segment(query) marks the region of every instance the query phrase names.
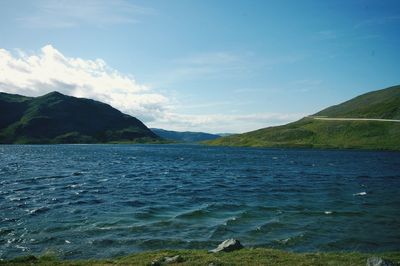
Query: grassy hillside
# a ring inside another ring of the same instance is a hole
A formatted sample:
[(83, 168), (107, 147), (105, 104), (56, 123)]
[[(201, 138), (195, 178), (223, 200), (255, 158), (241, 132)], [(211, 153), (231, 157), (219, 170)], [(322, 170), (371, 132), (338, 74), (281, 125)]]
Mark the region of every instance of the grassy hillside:
[(400, 86), (395, 86), (385, 89), (371, 92), (361, 95), (343, 103), (329, 107), (315, 114), (315, 116), (322, 116), (342, 118), (369, 118), (400, 119)]
[(298, 147), (321, 148), (348, 148), (400, 150), (400, 123), (369, 121), (332, 121), (314, 120), (311, 118), (305, 118), (299, 121), (282, 126), (266, 128), (247, 133), (234, 135), (207, 142), (207, 144), (213, 145), (236, 146), (269, 147)]
[(93, 143), (116, 142), (136, 142), (155, 141), (161, 139), (147, 128), (142, 122), (135, 118), (122, 113), (108, 105), (100, 102), (88, 99), (78, 98), (67, 96), (57, 92), (53, 92), (37, 98), (8, 94), (4, 93), (0, 93), (0, 143)]
[(203, 141), (216, 139), (220, 137), (219, 135), (212, 134), (200, 132), (187, 132), (189, 131), (184, 132), (172, 131), (154, 128), (151, 128), (152, 131), (159, 136), (165, 139), (170, 140), (181, 142), (187, 142), (191, 143)]
[[(338, 121), (316, 120), (310, 117), (286, 125), (266, 128), (246, 133), (220, 138), (206, 143), (210, 145), (239, 146), (268, 147), (299, 147), (322, 148), (348, 148), (371, 149), (400, 150), (400, 123), (396, 122), (364, 121)], [(390, 88), (365, 94), (344, 103), (330, 107), (322, 111), (315, 114), (315, 116), (324, 116), (334, 118), (365, 118), (400, 119), (400, 86), (390, 87)]]
[(179, 262), (171, 264), (153, 264), (156, 265), (202, 265), (219, 265), (279, 265), (283, 266), (292, 265), (301, 265), (305, 266), (320, 265), (333, 265), (341, 266), (350, 265), (354, 266), (361, 265), (366, 265), (367, 259), (376, 256), (395, 263), (400, 263), (400, 252), (395, 252), (376, 254), (366, 254), (353, 252), (349, 253), (342, 253), (338, 252), (334, 253), (294, 253), (272, 249), (258, 248), (250, 249), (246, 248), (241, 250), (228, 253), (208, 253), (204, 250), (157, 251), (134, 254), (129, 256), (119, 258), (109, 259), (64, 261), (58, 260), (51, 256), (36, 257), (32, 256), (18, 258), (10, 261), (0, 261), (0, 265), (91, 265), (152, 265), (151, 263), (165, 257), (171, 257), (179, 254), (182, 258)]

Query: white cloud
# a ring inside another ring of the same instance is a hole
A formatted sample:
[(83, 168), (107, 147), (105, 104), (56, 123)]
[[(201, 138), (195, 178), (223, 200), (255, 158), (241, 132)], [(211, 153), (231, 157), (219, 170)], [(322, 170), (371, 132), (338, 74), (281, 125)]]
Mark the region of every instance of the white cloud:
[(87, 0), (83, 1), (77, 0), (58, 0), (56, 1), (48, 0), (33, 1), (33, 10), (30, 14), (17, 18), (17, 21), (26, 27), (35, 28), (65, 28), (76, 27), (85, 24), (102, 27), (103, 26), (117, 24), (129, 24), (138, 22), (138, 17), (143, 15), (154, 14), (154, 10), (150, 8), (138, 6), (123, 0), (114, 0), (110, 1), (106, 0)]
[(0, 91), (31, 96), (39, 96), (54, 91), (73, 96), (95, 99), (109, 104), (125, 113), (135, 116), (144, 122), (149, 126), (182, 131), (226, 132), (239, 133), (257, 129), (269, 126), (282, 124), (293, 121), (305, 115), (303, 114), (261, 113), (242, 115), (234, 114), (201, 114), (201, 110), (205, 110), (209, 113), (211, 107), (233, 104), (229, 102), (200, 103), (192, 106), (186, 106), (186, 109), (199, 109), (200, 114), (180, 113), (176, 111), (178, 106), (185, 109), (185, 106), (166, 96), (156, 92), (144, 85), (136, 82), (132, 76), (121, 73), (107, 65), (105, 61), (101, 59), (90, 60), (65, 56), (51, 45), (46, 45), (39, 52), (30, 54), (20, 51), (13, 53), (4, 49), (0, 49)]
[(49, 44), (41, 49), (40, 53), (28, 55), (21, 51), (16, 56), (4, 49), (0, 49), (0, 90), (11, 93), (15, 93), (33, 96), (39, 96), (52, 91), (58, 91), (71, 96), (90, 98), (105, 102), (115, 107), (124, 112), (138, 117), (146, 122), (156, 119), (158, 115), (166, 110), (168, 103), (168, 98), (158, 93), (152, 91), (147, 87), (136, 82), (131, 76), (123, 74), (111, 68), (102, 59), (89, 60), (67, 57)]

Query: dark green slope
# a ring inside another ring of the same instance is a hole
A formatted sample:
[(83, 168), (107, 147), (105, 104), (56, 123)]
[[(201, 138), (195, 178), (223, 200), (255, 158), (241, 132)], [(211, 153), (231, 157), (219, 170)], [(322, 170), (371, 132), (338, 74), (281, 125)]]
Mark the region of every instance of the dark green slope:
[[(371, 149), (400, 150), (400, 122), (364, 121), (337, 121), (317, 120), (311, 117), (307, 117), (297, 121), (286, 125), (266, 128), (246, 133), (220, 138), (206, 143), (210, 145), (239, 146), (268, 147), (298, 147), (321, 148), (348, 148)], [(315, 116), (325, 116), (331, 118), (369, 118), (392, 119), (399, 119), (400, 109), (400, 86), (396, 86), (362, 95), (344, 103), (330, 107), (314, 115)]]
[(0, 143), (92, 143), (154, 141), (160, 138), (147, 128), (142, 122), (135, 118), (125, 114), (106, 104), (92, 100), (67, 96), (57, 92), (53, 92), (43, 96), (35, 98), (9, 94), (4, 93), (0, 93)]
[(170, 140), (181, 142), (185, 142), (192, 143), (203, 141), (216, 139), (220, 137), (219, 135), (206, 133), (202, 132), (188, 132), (190, 131), (183, 132), (173, 131), (155, 128), (151, 128), (151, 130), (159, 136), (165, 139)]
[(18, 121), (23, 115), (28, 106), (29, 102), (33, 99), (28, 97), (18, 95), (2, 93), (0, 93), (0, 131), (5, 128), (9, 126), (16, 121)]

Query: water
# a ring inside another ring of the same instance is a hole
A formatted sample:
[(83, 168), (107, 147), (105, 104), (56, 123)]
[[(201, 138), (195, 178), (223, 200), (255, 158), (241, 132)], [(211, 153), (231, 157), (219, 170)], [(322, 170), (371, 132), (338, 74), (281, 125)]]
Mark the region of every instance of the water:
[(238, 238), (246, 246), (262, 246), (297, 251), (381, 251), (400, 250), (400, 153), (388, 152), (275, 149), (227, 148), (184, 145), (54, 145), (16, 146), (0, 146), (0, 258), (9, 258), (29, 254), (39, 254), (49, 251), (54, 252), (62, 258), (96, 258), (117, 256), (151, 249), (213, 248), (220, 242), (230, 237)]

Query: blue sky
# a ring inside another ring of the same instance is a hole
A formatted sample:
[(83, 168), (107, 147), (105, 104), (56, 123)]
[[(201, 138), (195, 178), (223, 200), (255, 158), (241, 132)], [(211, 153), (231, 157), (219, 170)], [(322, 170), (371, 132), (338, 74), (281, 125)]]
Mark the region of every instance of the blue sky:
[(141, 119), (149, 126), (167, 129), (216, 132), (242, 132), (289, 122), (365, 92), (399, 84), (400, 70), (400, 1), (226, 1), (220, 0), (118, 1), (35, 1), (0, 1), (0, 90), (36, 96), (54, 90), (76, 96), (93, 98), (107, 102), (119, 109)]

